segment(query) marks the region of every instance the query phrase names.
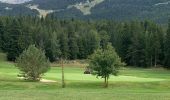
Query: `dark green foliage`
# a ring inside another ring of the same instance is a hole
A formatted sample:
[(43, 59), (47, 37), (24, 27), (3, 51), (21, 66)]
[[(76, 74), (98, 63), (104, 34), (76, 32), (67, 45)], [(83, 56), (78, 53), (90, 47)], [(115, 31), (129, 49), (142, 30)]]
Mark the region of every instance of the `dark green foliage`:
[(101, 31), (99, 32), (100, 38), (100, 44), (103, 49), (106, 48), (107, 45), (109, 41), (110, 37), (107, 33), (106, 31)]
[(29, 32), (28, 34), (28, 30), (25, 30), (25, 26), (21, 26), (23, 25), (19, 22), (21, 21), (17, 19), (8, 19), (7, 18), (6, 23), (3, 30), (1, 31), (3, 31), (1, 35), (1, 44), (2, 42), (1, 49), (8, 54), (7, 55), (8, 60), (14, 61), (19, 54), (26, 48), (31, 44), (32, 41), (32, 37), (31, 39)]
[(165, 40), (165, 62), (164, 63), (167, 68), (170, 69), (170, 22), (169, 20), (168, 28)]
[(50, 58), (48, 59), (52, 62), (57, 60), (56, 59), (60, 56), (60, 47), (56, 32), (52, 32), (54, 33), (46, 33), (49, 35), (46, 37), (47, 39), (45, 47), (46, 55)]
[(69, 48), (69, 55), (70, 53), (69, 58), (72, 59), (77, 59), (77, 58), (79, 51), (78, 47), (77, 40), (78, 39), (75, 32), (75, 29), (73, 28), (76, 28), (71, 25), (73, 24), (69, 24), (68, 29), (68, 36), (69, 42), (68, 40)]
[(152, 22), (151, 22), (148, 21), (144, 23), (145, 29), (145, 51), (147, 66), (155, 66), (156, 68), (157, 64), (162, 64), (159, 62), (163, 62), (160, 60), (163, 60), (159, 57), (161, 57), (160, 54), (164, 55), (162, 54), (163, 52), (163, 40), (164, 34), (161, 28), (154, 23)]
[(97, 47), (98, 49), (100, 45), (100, 38), (96, 30), (90, 30), (86, 31), (82, 33), (81, 34), (81, 38), (80, 38), (78, 43), (79, 45), (79, 56), (83, 59), (87, 58), (87, 56), (93, 53), (95, 49), (96, 51)]
[(23, 53), (17, 58), (16, 63), (16, 67), (18, 67), (18, 68), (21, 72), (23, 77), (28, 80), (37, 81), (39, 81), (40, 80), (42, 75), (46, 72), (48, 71), (50, 64), (49, 66), (49, 61), (47, 60), (44, 52), (35, 47), (35, 45), (30, 45), (27, 50), (23, 51)]
[(61, 56), (64, 58), (68, 58), (69, 57), (69, 53), (68, 40), (68, 34), (64, 33), (61, 33), (60, 36), (60, 43), (59, 41), (60, 45), (60, 49), (62, 52)]
[[(2, 50), (8, 54), (8, 60), (10, 60), (14, 61), (17, 56), (26, 48), (31, 44), (35, 44), (38, 47), (44, 50), (46, 55), (49, 59), (49, 60), (53, 62), (54, 61), (61, 57), (63, 57), (69, 59), (83, 59), (87, 58), (88, 55), (93, 53), (94, 50), (99, 47), (99, 39), (97, 31), (91, 27), (88, 27), (83, 24), (87, 24), (86, 22), (70, 20), (59, 21), (55, 19), (51, 18), (47, 18), (29, 17), (2, 17), (0, 20), (6, 24), (0, 26), (4, 29), (1, 29), (1, 39), (2, 37), (1, 42), (4, 43), (1, 47)], [(92, 26), (92, 24), (90, 25), (88, 26)]]
[(145, 41), (144, 41), (145, 39), (144, 34), (145, 36), (144, 31), (140, 25), (140, 24), (136, 22), (132, 22), (131, 27), (130, 25), (131, 30), (131, 34), (132, 36), (130, 38), (130, 43), (132, 43), (128, 46), (127, 55), (126, 53), (126, 58), (129, 58), (129, 63), (130, 65), (139, 66), (146, 66), (145, 63), (145, 49), (144, 51), (145, 47)]
[(14, 61), (15, 60), (18, 55), (19, 57), (19, 54), (26, 48), (23, 48), (21, 47), (25, 45), (22, 45), (23, 41), (22, 34), (22, 29), (18, 20), (14, 19), (7, 27), (11, 27), (6, 31), (8, 32), (4, 35), (8, 34), (8, 36), (6, 36), (5, 40), (6, 40), (5, 44), (7, 47), (6, 46), (7, 56), (8, 60)]
[(132, 66), (137, 66), (146, 67), (157, 66), (166, 64), (168, 67), (169, 57), (169, 41), (169, 30), (165, 36), (164, 30), (166, 30), (165, 28), (151, 21), (146, 21), (142, 22), (138, 21), (122, 22), (116, 22), (112, 20), (105, 20), (95, 21), (91, 20), (87, 21), (75, 20), (76, 19), (68, 20), (59, 20), (52, 17), (43, 18), (33, 17), (27, 16), (29, 17), (0, 17), (0, 47), (3, 52), (7, 53), (8, 57), (8, 60), (12, 60), (14, 61), (16, 57), (20, 55), (21, 52), (31, 44), (35, 44), (37, 48), (38, 47), (45, 51), (46, 56), (52, 62), (56, 60), (61, 57), (68, 59), (87, 59), (88, 55), (91, 55), (94, 51), (100, 47), (105, 48), (110, 41), (118, 54), (127, 65)]
[(0, 21), (0, 50), (1, 50), (3, 46), (2, 47), (3, 43), (4, 39), (3, 40), (4, 31), (5, 27), (4, 29), (4, 25), (2, 21)]
[(131, 43), (132, 32), (130, 31), (132, 31), (131, 28), (131, 23), (124, 23), (123, 27), (120, 33), (120, 47), (119, 45), (120, 56), (124, 61), (125, 59), (127, 63), (128, 63), (130, 59), (129, 58), (127, 55), (128, 53), (128, 49)]

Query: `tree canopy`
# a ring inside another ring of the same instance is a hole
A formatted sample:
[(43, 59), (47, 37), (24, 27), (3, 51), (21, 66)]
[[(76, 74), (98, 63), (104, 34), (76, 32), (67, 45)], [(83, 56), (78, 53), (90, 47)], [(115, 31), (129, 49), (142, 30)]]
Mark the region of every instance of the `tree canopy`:
[(111, 46), (113, 45), (109, 44), (105, 47), (107, 48), (101, 49), (99, 49), (94, 52), (94, 54), (92, 54), (89, 58), (89, 67), (92, 71), (92, 73), (98, 77), (104, 78), (105, 82), (105, 87), (108, 87), (108, 81), (109, 77), (111, 74), (117, 76), (120, 67), (123, 66), (123, 63), (121, 63), (121, 59), (120, 58), (113, 47)]

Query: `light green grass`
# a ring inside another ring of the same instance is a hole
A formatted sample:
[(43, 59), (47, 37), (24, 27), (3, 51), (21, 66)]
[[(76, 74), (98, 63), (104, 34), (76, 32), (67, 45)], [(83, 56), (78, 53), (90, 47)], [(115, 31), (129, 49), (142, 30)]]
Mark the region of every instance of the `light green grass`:
[(83, 74), (84, 70), (84, 68), (71, 67), (67, 66), (65, 68), (66, 88), (64, 89), (61, 88), (61, 69), (57, 67), (53, 67), (48, 73), (47, 72), (43, 78), (58, 81), (55, 83), (51, 83), (31, 82), (27, 82), (23, 80), (17, 78), (17, 74), (19, 73), (18, 69), (15, 68), (14, 64), (7, 62), (1, 61), (0, 64), (0, 100), (170, 100), (170, 71), (164, 70), (149, 69), (131, 68), (125, 68), (120, 71), (120, 75), (117, 77), (111, 76), (109, 82), (109, 88), (105, 89), (104, 87), (103, 89), (103, 79), (98, 79), (94, 76), (90, 75), (85, 75)]
[[(65, 78), (66, 80), (75, 81), (92, 81), (99, 82), (97, 81), (101, 82), (104, 80), (100, 78), (96, 78), (95, 76), (87, 74), (83, 74), (84, 70), (84, 68), (68, 68), (68, 66), (65, 70), (66, 74), (65, 72)], [(128, 74), (126, 75), (123, 74), (125, 73), (124, 70), (121, 70), (121, 74), (118, 76), (111, 76), (109, 79), (109, 81), (114, 82), (120, 82), (118, 81), (123, 82), (147, 82), (160, 81), (164, 81), (167, 79), (163, 78), (159, 77), (160, 78), (152, 77), (154, 78), (149, 77), (137, 76)], [(57, 68), (52, 68), (52, 70), (47, 73), (45, 77), (48, 78), (55, 80), (57, 79), (57, 80), (61, 78), (61, 69)], [(128, 68), (127, 70), (129, 70)]]

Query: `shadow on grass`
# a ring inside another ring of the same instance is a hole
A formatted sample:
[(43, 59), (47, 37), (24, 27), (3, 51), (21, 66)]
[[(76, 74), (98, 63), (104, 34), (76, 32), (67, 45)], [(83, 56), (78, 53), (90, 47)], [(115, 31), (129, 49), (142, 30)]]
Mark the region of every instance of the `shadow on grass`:
[(70, 82), (66, 83), (66, 86), (70, 88), (79, 88), (92, 89), (99, 88), (103, 88), (104, 84), (101, 82)]
[[(106, 89), (102, 86), (104, 86), (103, 82), (81, 81), (66, 81), (66, 89), (63, 89), (63, 91), (70, 90), (80, 91), (84, 91), (89, 90), (89, 91), (96, 90), (105, 89), (107, 91), (109, 88), (109, 91), (114, 91), (112, 90), (121, 91), (142, 91), (142, 89), (145, 93), (148, 89), (148, 91), (157, 91), (161, 90), (162, 91), (166, 90), (170, 90), (170, 83), (169, 81), (163, 82), (128, 82), (110, 82), (109, 85), (108, 89)], [(56, 81), (58, 82), (52, 83), (35, 82), (24, 80), (23, 80), (15, 78), (14, 79), (10, 78), (6, 79), (7, 78), (0, 78), (0, 90), (60, 90), (62, 89), (61, 80)]]

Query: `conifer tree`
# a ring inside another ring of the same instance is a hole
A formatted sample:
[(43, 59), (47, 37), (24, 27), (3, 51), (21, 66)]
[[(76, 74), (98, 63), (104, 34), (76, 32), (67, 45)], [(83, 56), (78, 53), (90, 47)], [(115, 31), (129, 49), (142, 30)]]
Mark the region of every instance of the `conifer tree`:
[(165, 40), (165, 58), (164, 63), (167, 68), (170, 69), (170, 22), (169, 20), (168, 27), (168, 28)]

